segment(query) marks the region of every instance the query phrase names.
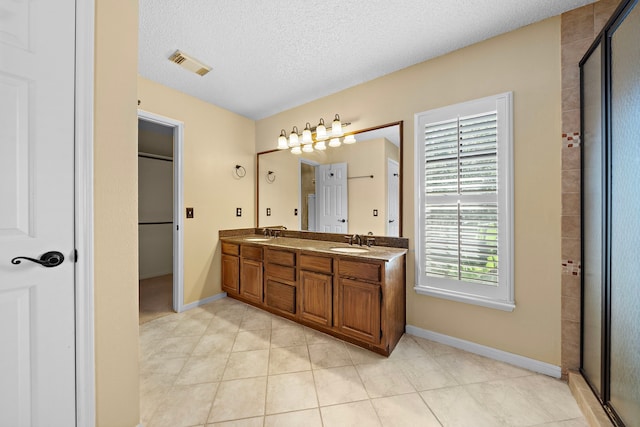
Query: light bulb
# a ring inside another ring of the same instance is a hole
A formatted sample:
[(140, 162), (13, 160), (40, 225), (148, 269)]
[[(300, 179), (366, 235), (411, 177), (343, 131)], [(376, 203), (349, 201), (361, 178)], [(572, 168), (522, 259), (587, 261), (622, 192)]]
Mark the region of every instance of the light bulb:
[(298, 146), (294, 146), (291, 150), (291, 153), (297, 155), (302, 153), (301, 149), (299, 145)]
[(302, 134), (302, 143), (305, 144), (309, 144), (313, 142), (312, 140), (312, 136), (310, 128), (310, 124), (307, 122)]
[(323, 151), (326, 150), (326, 147), (324, 139), (323, 141), (320, 141), (315, 144), (315, 149), (319, 151)]
[(288, 145), (286, 133), (284, 129), (282, 129), (281, 132), (280, 136), (278, 138), (278, 142), (277, 149), (281, 149), (280, 150), (289, 148), (288, 147)]
[(352, 144), (356, 143), (356, 140), (354, 135), (352, 134), (345, 136), (344, 140), (343, 138), (343, 143), (346, 144)]
[(340, 139), (338, 138), (332, 138), (329, 143), (329, 147), (339, 147), (341, 144)]
[(313, 144), (304, 144), (302, 147), (302, 152), (309, 153), (313, 152)]
[(327, 133), (326, 128), (324, 124), (324, 120), (321, 118), (319, 123), (316, 128), (316, 140), (318, 141), (322, 141), (327, 139)]
[(296, 126), (294, 126), (291, 133), (289, 137), (289, 147), (294, 147), (299, 146), (299, 143), (298, 130)]
[(332, 124), (332, 132), (331, 132), (333, 137), (339, 137), (343, 135), (343, 131), (342, 126), (339, 115), (337, 113)]

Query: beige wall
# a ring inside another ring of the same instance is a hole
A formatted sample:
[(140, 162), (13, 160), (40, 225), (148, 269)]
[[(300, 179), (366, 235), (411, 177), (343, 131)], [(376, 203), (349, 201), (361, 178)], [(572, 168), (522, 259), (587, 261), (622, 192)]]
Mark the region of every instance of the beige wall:
[(414, 113), (507, 91), (514, 92), (515, 242), (515, 288), (516, 308), (512, 313), (419, 295), (413, 291), (414, 279), (413, 249), (409, 254), (407, 276), (407, 323), (419, 327), (550, 363), (560, 365), (560, 199), (560, 147), (557, 139), (561, 131), (560, 44), (560, 17), (555, 17), (383, 77), (256, 122), (256, 151), (262, 151), (273, 148), (280, 129), (340, 114), (345, 121), (351, 121), (353, 129), (361, 129), (404, 119), (404, 198), (403, 235), (411, 239), (411, 250), (414, 242)]
[(94, 285), (95, 303), (96, 416), (98, 427), (136, 426), (139, 422), (138, 319), (137, 160), (137, 124), (136, 99), (138, 3), (125, 0), (96, 0), (95, 40), (94, 204), (95, 238), (95, 281)]
[[(138, 98), (141, 102), (139, 109), (184, 122), (184, 207), (194, 207), (194, 219), (184, 219), (184, 303), (188, 304), (220, 293), (220, 251), (217, 230), (255, 226), (254, 202), (255, 182), (255, 133), (253, 121), (213, 105), (138, 76)], [(247, 175), (239, 179), (235, 174), (235, 164), (243, 165)], [(242, 208), (242, 217), (235, 217), (236, 207)]]

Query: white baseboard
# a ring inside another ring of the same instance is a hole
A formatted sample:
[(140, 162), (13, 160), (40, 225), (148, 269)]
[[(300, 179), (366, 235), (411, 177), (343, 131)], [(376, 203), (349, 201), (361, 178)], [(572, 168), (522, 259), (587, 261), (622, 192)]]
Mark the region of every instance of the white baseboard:
[(526, 369), (553, 377), (557, 378), (561, 378), (561, 367), (504, 351), (472, 342), (449, 336), (410, 325), (406, 325), (405, 331), (409, 334), (447, 345), (466, 351)]
[(201, 306), (212, 302), (223, 298), (227, 296), (227, 292), (223, 292), (218, 294), (217, 294), (207, 298), (190, 303), (182, 306), (182, 308), (181, 312), (182, 312)]

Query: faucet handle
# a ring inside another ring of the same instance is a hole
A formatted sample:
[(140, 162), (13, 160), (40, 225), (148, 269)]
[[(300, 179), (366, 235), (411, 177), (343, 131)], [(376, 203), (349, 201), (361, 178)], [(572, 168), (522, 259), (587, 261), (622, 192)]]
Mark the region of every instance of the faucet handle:
[(366, 239), (366, 243), (367, 247), (370, 247), (375, 244), (375, 238), (371, 237), (367, 237)]
[(349, 235), (345, 236), (344, 237), (344, 238), (349, 244), (350, 245), (354, 244), (353, 243), (353, 236)]

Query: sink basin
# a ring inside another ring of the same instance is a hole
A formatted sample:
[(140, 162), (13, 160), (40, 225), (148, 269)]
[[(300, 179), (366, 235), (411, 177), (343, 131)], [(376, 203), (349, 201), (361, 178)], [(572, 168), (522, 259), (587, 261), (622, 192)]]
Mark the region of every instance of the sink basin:
[(346, 253), (364, 253), (369, 251), (369, 249), (358, 247), (331, 247), (330, 250), (335, 252)]
[(262, 242), (271, 240), (270, 238), (264, 237), (249, 237), (244, 239), (244, 240), (250, 242)]

